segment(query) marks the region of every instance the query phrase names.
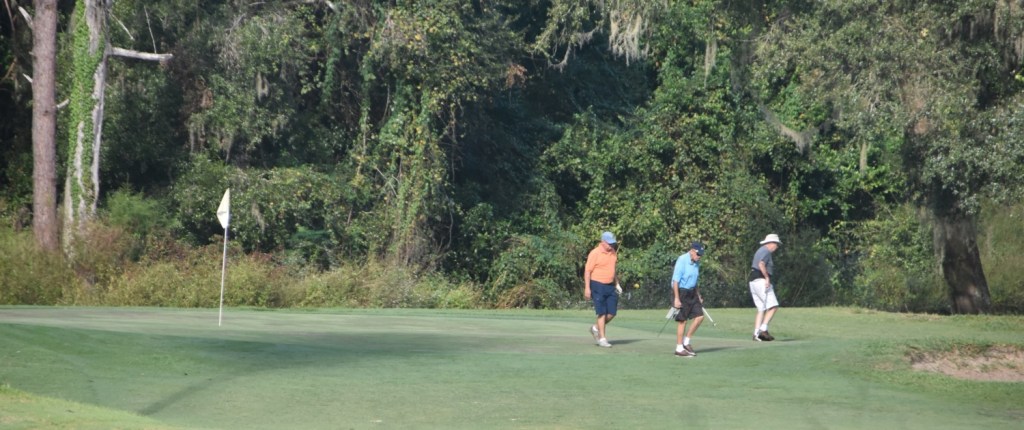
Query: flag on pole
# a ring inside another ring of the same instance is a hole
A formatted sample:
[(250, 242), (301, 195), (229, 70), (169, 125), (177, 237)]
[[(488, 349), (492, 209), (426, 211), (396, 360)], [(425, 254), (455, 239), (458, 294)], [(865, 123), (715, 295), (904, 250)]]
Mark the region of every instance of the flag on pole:
[(224, 238), (224, 243), (222, 265), (222, 273), (220, 295), (220, 303), (218, 317), (218, 327), (222, 324), (224, 288), (226, 269), (226, 258), (228, 235), (228, 229), (230, 218), (230, 189), (226, 189), (219, 206), (217, 210), (217, 217), (225, 231)]
[(221, 201), (216, 213), (221, 225), (224, 229), (228, 229), (230, 218), (230, 189), (227, 189), (224, 194)]

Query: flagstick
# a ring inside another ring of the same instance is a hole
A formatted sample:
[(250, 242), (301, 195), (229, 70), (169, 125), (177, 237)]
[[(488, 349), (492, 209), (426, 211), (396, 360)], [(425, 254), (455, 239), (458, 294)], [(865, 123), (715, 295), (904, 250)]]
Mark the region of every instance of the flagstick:
[(225, 192), (217, 211), (217, 217), (225, 231), (224, 236), (224, 240), (222, 266), (222, 272), (220, 298), (220, 308), (218, 318), (218, 327), (222, 324), (223, 305), (224, 289), (226, 269), (226, 258), (230, 217), (230, 189), (227, 189)]
[(226, 227), (225, 229), (222, 264), (222, 276), (221, 280), (220, 301), (220, 308), (218, 320), (218, 326), (222, 326), (221, 325), (223, 310), (223, 306), (224, 288), (226, 268), (226, 256), (228, 237), (228, 230)]

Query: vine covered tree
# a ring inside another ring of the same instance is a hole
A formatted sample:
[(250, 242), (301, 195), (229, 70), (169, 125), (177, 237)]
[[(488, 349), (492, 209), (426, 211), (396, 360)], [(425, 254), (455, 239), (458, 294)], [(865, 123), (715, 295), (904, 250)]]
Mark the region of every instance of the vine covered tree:
[(114, 55), (145, 60), (160, 61), (170, 59), (169, 54), (144, 53), (111, 46), (108, 25), (110, 11), (113, 6), (113, 0), (77, 0), (72, 19), (71, 73), (68, 134), (69, 138), (67, 170), (64, 189), (64, 220), (63, 224), (65, 243), (89, 220), (95, 216), (100, 195), (100, 168), (109, 56)]

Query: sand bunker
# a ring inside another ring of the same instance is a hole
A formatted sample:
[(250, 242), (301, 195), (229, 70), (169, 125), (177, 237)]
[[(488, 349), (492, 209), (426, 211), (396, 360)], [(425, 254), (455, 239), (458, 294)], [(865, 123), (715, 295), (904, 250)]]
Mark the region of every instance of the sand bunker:
[(938, 372), (960, 379), (991, 381), (1024, 382), (1024, 350), (1011, 346), (995, 346), (987, 349), (973, 348), (968, 349), (960, 348), (947, 351), (938, 351), (926, 352), (916, 351), (908, 354), (914, 370)]

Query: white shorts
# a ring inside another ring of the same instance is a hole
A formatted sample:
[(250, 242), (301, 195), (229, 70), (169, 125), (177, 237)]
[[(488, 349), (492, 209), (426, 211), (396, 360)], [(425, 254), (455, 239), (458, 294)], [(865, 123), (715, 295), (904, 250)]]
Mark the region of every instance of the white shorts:
[(770, 284), (766, 292), (765, 287), (765, 279), (761, 278), (749, 282), (749, 287), (756, 308), (760, 311), (765, 311), (772, 308), (778, 307), (779, 305), (773, 286)]

